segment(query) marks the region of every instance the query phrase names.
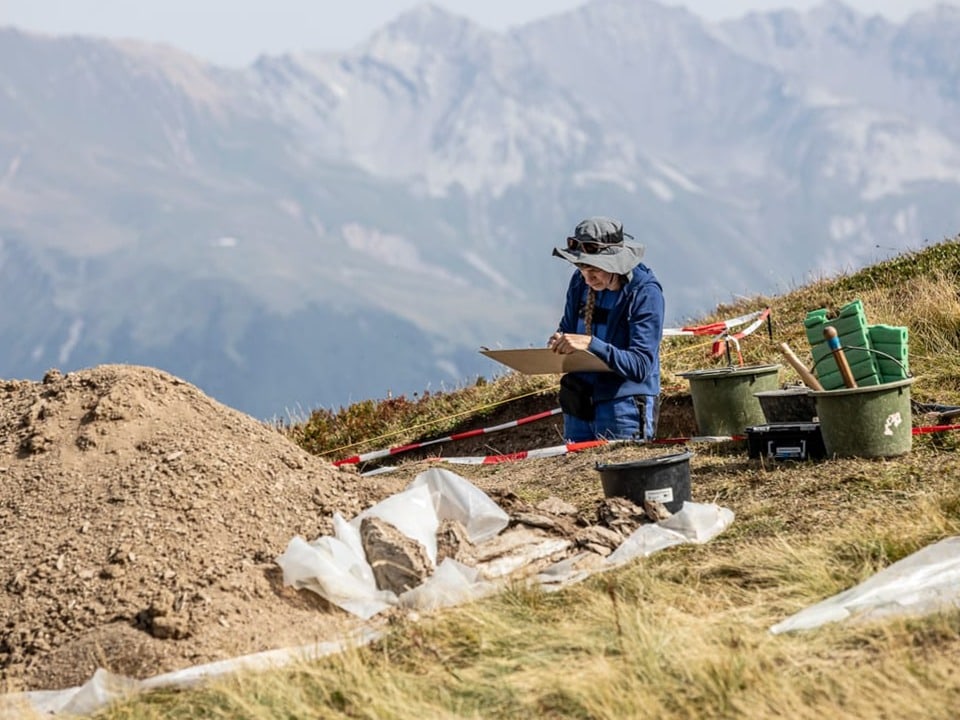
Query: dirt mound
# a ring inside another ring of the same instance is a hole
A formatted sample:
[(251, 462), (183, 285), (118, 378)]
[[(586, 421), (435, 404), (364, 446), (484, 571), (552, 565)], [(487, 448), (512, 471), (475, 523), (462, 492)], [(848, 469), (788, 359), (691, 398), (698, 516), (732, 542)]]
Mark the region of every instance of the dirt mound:
[(5, 691), (67, 687), (85, 682), (98, 666), (137, 678), (238, 655), (329, 638), (349, 619), (314, 595), (285, 588), (274, 560), (296, 534), (311, 539), (331, 532), (330, 517), (335, 510), (348, 517), (402, 488), (388, 478), (365, 479), (333, 468), (329, 463), (309, 454), (263, 423), (214, 401), (192, 385), (161, 371), (137, 366), (109, 365), (64, 375), (51, 370), (41, 383), (0, 380), (0, 618), (0, 671)]

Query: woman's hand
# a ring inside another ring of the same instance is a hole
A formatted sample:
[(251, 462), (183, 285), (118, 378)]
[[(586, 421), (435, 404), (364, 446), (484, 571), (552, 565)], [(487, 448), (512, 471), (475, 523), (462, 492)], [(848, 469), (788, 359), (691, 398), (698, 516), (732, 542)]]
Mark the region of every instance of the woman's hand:
[(578, 350), (587, 350), (592, 336), (579, 334), (572, 334), (557, 332), (550, 337), (547, 344), (550, 349), (557, 353), (564, 354), (568, 354)]

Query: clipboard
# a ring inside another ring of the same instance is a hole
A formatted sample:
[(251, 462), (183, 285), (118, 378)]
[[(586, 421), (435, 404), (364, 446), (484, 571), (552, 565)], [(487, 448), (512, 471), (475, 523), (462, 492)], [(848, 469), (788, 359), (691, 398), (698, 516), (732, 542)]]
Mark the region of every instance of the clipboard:
[(599, 357), (588, 351), (578, 350), (568, 354), (559, 354), (548, 348), (532, 348), (497, 350), (484, 349), (479, 351), (486, 356), (523, 374), (559, 374), (578, 371), (613, 372)]

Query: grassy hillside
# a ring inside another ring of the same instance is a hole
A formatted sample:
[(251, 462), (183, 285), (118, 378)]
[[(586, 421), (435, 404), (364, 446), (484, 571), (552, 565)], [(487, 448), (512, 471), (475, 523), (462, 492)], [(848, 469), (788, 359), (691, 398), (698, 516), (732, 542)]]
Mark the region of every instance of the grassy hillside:
[[(723, 320), (768, 307), (772, 308), (770, 329), (760, 328), (741, 342), (744, 363), (783, 363), (785, 381), (800, 383), (800, 379), (784, 361), (777, 346), (784, 341), (810, 366), (811, 361), (802, 323), (808, 311), (824, 308), (834, 312), (855, 299), (863, 301), (869, 322), (910, 328), (910, 364), (914, 380), (912, 398), (925, 403), (960, 404), (960, 375), (956, 356), (960, 348), (960, 238), (868, 267), (854, 274), (817, 280), (778, 297), (757, 296), (719, 307), (711, 314), (692, 323), (699, 325)], [(389, 446), (397, 446), (481, 425), (501, 406), (531, 397), (542, 397), (542, 407), (555, 407), (558, 376), (524, 376), (508, 373), (493, 379), (479, 379), (476, 384), (451, 392), (373, 399), (338, 409), (318, 409), (302, 422), (284, 429), (294, 441), (311, 452), (336, 459)], [(664, 393), (668, 398), (688, 393), (687, 381), (676, 374), (686, 370), (723, 366), (727, 360), (710, 358), (710, 337), (677, 337), (665, 339), (661, 350)]]
[[(233, 678), (197, 691), (147, 695), (103, 713), (104, 718), (478, 718), (482, 717), (609, 718), (954, 718), (960, 705), (960, 611), (862, 624), (838, 623), (807, 632), (771, 635), (769, 627), (798, 611), (850, 587), (930, 543), (960, 533), (960, 472), (956, 432), (917, 435), (910, 454), (885, 460), (838, 459), (793, 464), (751, 458), (736, 444), (695, 445), (691, 468), (694, 501), (719, 503), (737, 513), (732, 527), (708, 544), (676, 547), (552, 594), (520, 583), (492, 598), (428, 616), (398, 616), (375, 645), (284, 671)], [(772, 339), (761, 330), (742, 341), (745, 363), (782, 363), (776, 343), (787, 341), (800, 356), (809, 359), (802, 323), (807, 311), (862, 300), (870, 322), (909, 327), (914, 401), (931, 404), (960, 405), (960, 243), (956, 239), (845, 276), (818, 280), (780, 297), (757, 297), (719, 308), (704, 323), (770, 306)], [(544, 408), (555, 404), (555, 378), (522, 378), (509, 374), (449, 393), (370, 401), (336, 411), (317, 411), (302, 423), (281, 430), (309, 451), (335, 458), (440, 435), (472, 424), (481, 428), (498, 408), (540, 397)], [(556, 495), (589, 513), (601, 494), (594, 463), (635, 457), (638, 448), (610, 446), (573, 455), (488, 466), (458, 466), (454, 469), (483, 489), (507, 490), (532, 501)], [(679, 372), (712, 364), (703, 338), (665, 339), (663, 368), (668, 397), (686, 394)], [(425, 467), (423, 461), (399, 459), (397, 472), (412, 478)], [(556, 445), (554, 435), (525, 439), (532, 446)], [(784, 378), (797, 380), (785, 364)]]

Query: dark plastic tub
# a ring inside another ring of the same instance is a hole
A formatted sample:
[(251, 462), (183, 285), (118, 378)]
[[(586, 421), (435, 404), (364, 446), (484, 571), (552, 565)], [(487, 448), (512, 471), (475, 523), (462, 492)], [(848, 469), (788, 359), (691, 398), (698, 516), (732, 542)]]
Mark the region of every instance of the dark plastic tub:
[(811, 389), (804, 387), (793, 387), (783, 389), (757, 392), (753, 394), (759, 401), (766, 423), (797, 423), (812, 422), (817, 416), (817, 408), (816, 399), (811, 393)]
[(642, 460), (612, 464), (597, 464), (596, 468), (600, 473), (604, 497), (624, 497), (642, 507), (645, 500), (662, 502), (670, 513), (675, 513), (682, 509), (683, 503), (691, 500), (691, 491), (689, 461), (694, 453), (688, 451), (681, 453), (675, 453)]

